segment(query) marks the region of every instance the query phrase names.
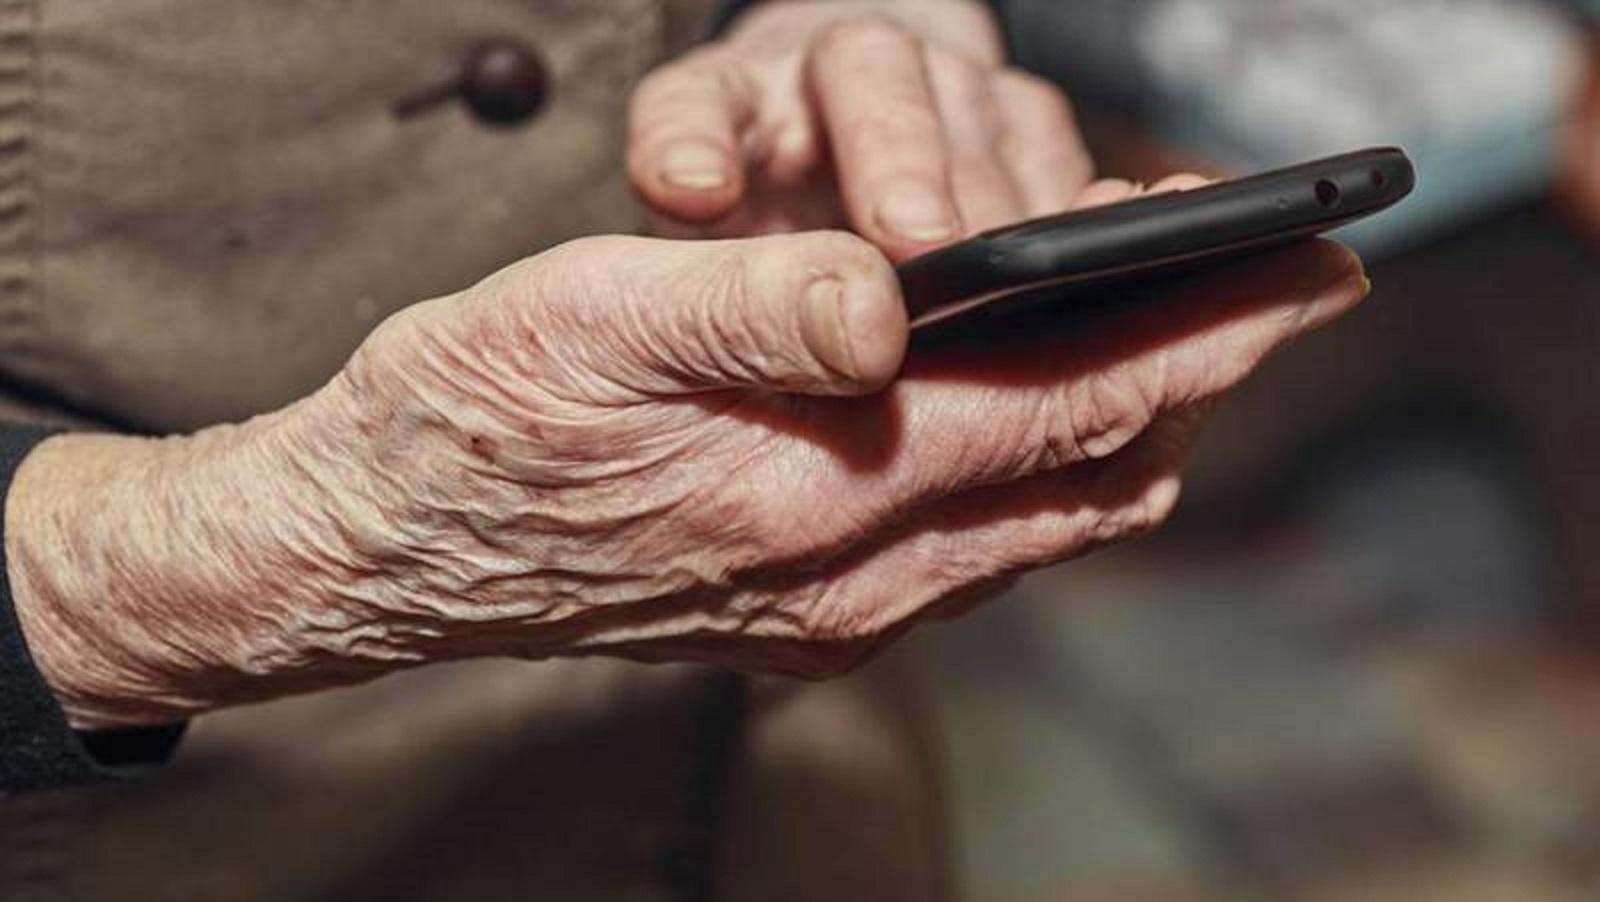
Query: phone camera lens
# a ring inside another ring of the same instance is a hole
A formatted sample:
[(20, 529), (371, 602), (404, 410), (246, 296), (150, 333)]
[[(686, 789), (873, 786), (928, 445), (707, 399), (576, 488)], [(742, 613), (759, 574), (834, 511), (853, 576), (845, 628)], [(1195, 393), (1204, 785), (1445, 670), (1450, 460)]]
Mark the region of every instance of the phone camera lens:
[(1341, 199), (1341, 190), (1334, 182), (1325, 179), (1317, 182), (1315, 188), (1316, 197), (1321, 205), (1327, 208), (1337, 207)]
[(1374, 169), (1370, 171), (1370, 181), (1373, 188), (1377, 189), (1381, 189), (1385, 187), (1387, 183), (1387, 176), (1380, 170)]

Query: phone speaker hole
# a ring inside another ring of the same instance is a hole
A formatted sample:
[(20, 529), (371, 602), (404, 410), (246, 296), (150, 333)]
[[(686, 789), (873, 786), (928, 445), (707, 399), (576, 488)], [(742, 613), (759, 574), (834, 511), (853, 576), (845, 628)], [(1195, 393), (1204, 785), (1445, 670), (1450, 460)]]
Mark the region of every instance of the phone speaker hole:
[(1377, 189), (1383, 189), (1387, 183), (1387, 177), (1381, 170), (1373, 169), (1369, 174), (1371, 186)]
[(1317, 182), (1315, 186), (1316, 196), (1320, 204), (1326, 208), (1335, 208), (1341, 201), (1341, 190), (1334, 182), (1324, 179)]

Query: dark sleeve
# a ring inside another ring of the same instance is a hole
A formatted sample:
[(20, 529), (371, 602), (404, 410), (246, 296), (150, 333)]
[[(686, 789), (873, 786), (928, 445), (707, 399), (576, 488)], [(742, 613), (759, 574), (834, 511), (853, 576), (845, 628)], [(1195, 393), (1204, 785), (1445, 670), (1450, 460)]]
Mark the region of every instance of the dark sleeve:
[(711, 22), (707, 34), (712, 37), (719, 35), (729, 27), (734, 19), (747, 8), (753, 6), (762, 0), (721, 0), (714, 9)]
[(8, 796), (114, 779), (142, 766), (158, 763), (169, 757), (182, 734), (182, 725), (148, 729), (78, 733), (70, 728), (61, 709), (33, 662), (12, 605), (4, 549), (4, 503), (13, 473), (29, 451), (51, 433), (45, 430), (0, 423), (0, 795)]

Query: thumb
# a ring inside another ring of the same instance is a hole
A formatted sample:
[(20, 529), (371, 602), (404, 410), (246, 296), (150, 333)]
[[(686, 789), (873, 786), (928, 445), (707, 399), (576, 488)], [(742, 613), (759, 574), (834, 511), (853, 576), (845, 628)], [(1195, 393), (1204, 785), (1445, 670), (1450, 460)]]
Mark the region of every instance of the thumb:
[(559, 276), (555, 284), (541, 278), (546, 309), (587, 371), (647, 395), (680, 394), (735, 387), (753, 387), (815, 395), (857, 395), (879, 390), (900, 371), (906, 348), (909, 324), (893, 268), (879, 251), (860, 238), (842, 232), (817, 232), (731, 241), (674, 241), (620, 236), (586, 239), (563, 246), (546, 260)]

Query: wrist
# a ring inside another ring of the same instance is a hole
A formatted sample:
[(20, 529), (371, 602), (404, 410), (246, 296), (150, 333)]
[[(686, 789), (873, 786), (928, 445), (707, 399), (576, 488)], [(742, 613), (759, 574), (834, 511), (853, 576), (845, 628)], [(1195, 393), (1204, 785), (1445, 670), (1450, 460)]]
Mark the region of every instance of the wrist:
[(81, 434), (59, 435), (39, 445), (17, 470), (5, 511), (8, 571), (17, 614), (37, 665), (75, 727), (88, 729), (165, 723), (229, 704), (284, 694), (309, 679), (294, 640), (318, 602), (316, 567), (292, 553), (308, 524), (288, 507), (310, 496), (296, 471), (269, 465), (289, 434), (293, 408), (283, 413), (182, 438), (151, 439)]

